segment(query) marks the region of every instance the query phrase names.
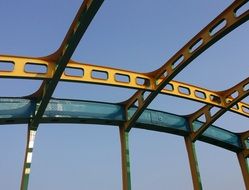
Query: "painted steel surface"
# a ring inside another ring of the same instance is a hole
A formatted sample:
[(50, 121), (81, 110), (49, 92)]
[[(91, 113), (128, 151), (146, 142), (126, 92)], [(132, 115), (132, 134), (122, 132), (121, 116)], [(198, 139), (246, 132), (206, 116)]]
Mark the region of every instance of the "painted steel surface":
[[(155, 87), (153, 83), (154, 78), (147, 73), (141, 73), (119, 69), (99, 66), (76, 62), (71, 60), (67, 65), (60, 79), (62, 81), (84, 83), (96, 84), (135, 89), (139, 90), (139, 89), (151, 91), (155, 91)], [(55, 70), (55, 62), (42, 59), (42, 58), (21, 57), (2, 55), (0, 58), (0, 63), (2, 66), (0, 70), (0, 78), (11, 78), (40, 79), (44, 80), (47, 79), (51, 79)], [(172, 80), (162, 89), (160, 93), (164, 94), (192, 100), (223, 108), (226, 106), (223, 102), (224, 91), (213, 91), (181, 82)], [(228, 108), (232, 111), (249, 118), (249, 104), (239, 100), (236, 107)], [(103, 77), (94, 78), (94, 73), (99, 73), (103, 74)], [(226, 97), (227, 101), (232, 101), (233, 97), (231, 96)], [(34, 66), (32, 71), (27, 69), (30, 65)], [(161, 82), (162, 78), (157, 80)], [(122, 80), (118, 77), (123, 77)]]
[[(126, 109), (128, 109), (137, 102), (139, 107), (132, 117), (125, 122), (125, 127), (128, 132), (132, 127), (132, 126), (146, 107), (151, 103), (158, 94), (169, 82), (189, 64), (197, 57), (216, 42), (233, 30), (245, 22), (249, 19), (249, 10), (240, 15), (236, 14), (240, 7), (241, 7), (248, 1), (235, 1), (197, 34), (176, 53), (159, 69), (151, 73), (155, 80), (154, 86), (156, 84), (155, 90), (148, 94), (149, 95), (144, 96), (145, 92), (144, 90), (139, 90), (130, 98), (125, 102)], [(216, 31), (217, 28), (221, 23), (225, 23), (223, 27)], [(160, 82), (156, 79), (162, 79)]]
[[(244, 23), (249, 20), (249, 10), (240, 11), (249, 0), (236, 0), (197, 34), (158, 69), (148, 73), (143, 73), (74, 62), (71, 58), (83, 35), (104, 0), (84, 0), (59, 48), (53, 54), (43, 57), (21, 57), (6, 55), (0, 55), (0, 78), (23, 78), (33, 80), (43, 80), (42, 84), (37, 91), (24, 97), (0, 97), (0, 125), (28, 123), (27, 140), (21, 185), (20, 190), (27, 190), (31, 168), (33, 150), (38, 127), (40, 123), (72, 123), (114, 125), (119, 127), (120, 132), (123, 190), (132, 190), (129, 152), (129, 132), (132, 127), (184, 136), (193, 183), (193, 189), (198, 190), (202, 189), (201, 178), (195, 146), (195, 141), (200, 140), (218, 146), (236, 153), (245, 184), (246, 189), (249, 189), (249, 173), (247, 159), (249, 155), (249, 134), (248, 130), (239, 134), (211, 125), (228, 110), (249, 118), (249, 104), (242, 101), (249, 95), (249, 78), (245, 79), (235, 86), (223, 91), (213, 91), (182, 82), (171, 80), (178, 74), (199, 55), (223, 37)], [(53, 99), (52, 95), (60, 79), (62, 81), (96, 84), (135, 89), (136, 93), (127, 100), (118, 104), (92, 101), (61, 99)], [(189, 116), (181, 116), (156, 110), (146, 109), (159, 93), (184, 98), (203, 103), (206, 105)], [(198, 119), (202, 116), (206, 119), (203, 123)], [(212, 108), (219, 108), (216, 112), (212, 112)]]
[[(51, 99), (47, 107), (41, 120), (41, 123), (72, 123), (93, 124), (114, 125), (118, 126), (125, 121), (125, 109), (119, 104), (78, 100)], [(190, 132), (188, 125), (187, 118), (185, 117), (155, 110), (146, 109), (137, 121), (135, 127), (155, 131), (170, 133), (185, 136)], [(0, 98), (0, 124), (19, 124), (26, 123), (34, 116), (36, 102), (27, 99), (5, 98)], [(239, 139), (239, 135), (215, 126), (211, 126), (200, 138), (202, 141), (231, 150), (236, 152), (242, 149)], [(196, 121), (194, 124), (195, 128), (199, 128), (204, 123)], [(132, 108), (129, 113), (132, 115), (136, 108)]]

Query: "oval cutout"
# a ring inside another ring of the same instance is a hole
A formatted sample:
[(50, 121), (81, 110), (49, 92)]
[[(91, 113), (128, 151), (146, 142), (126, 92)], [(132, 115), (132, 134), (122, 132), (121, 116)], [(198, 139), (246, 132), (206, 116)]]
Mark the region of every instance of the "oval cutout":
[(92, 78), (96, 79), (107, 80), (108, 78), (108, 72), (104, 71), (96, 70), (92, 70), (91, 75)]
[(172, 69), (174, 69), (184, 60), (184, 56), (182, 55), (178, 57), (179, 58), (175, 60), (172, 64)]
[(47, 72), (47, 65), (38, 63), (26, 63), (25, 66), (24, 71), (28, 73), (33, 73), (42, 74), (46, 74)]
[(64, 73), (66, 76), (81, 77), (83, 77), (84, 73), (84, 70), (81, 68), (66, 67)]
[(204, 92), (197, 90), (195, 90), (195, 96), (198, 98), (202, 99), (206, 99), (206, 94)]
[(246, 2), (246, 3), (240, 6), (236, 9), (234, 11), (236, 17), (238, 17), (242, 15), (244, 13), (249, 10), (249, 2)]
[(12, 72), (14, 69), (14, 62), (6, 61), (0, 61), (0, 71), (7, 72)]
[(212, 36), (219, 32), (220, 31), (224, 28), (225, 28), (225, 27), (227, 23), (228, 22), (224, 19), (223, 19), (220, 21), (209, 30), (210, 35)]
[(234, 91), (230, 96), (235, 99), (236, 98), (239, 96), (239, 92), (238, 91)]
[(245, 85), (244, 85), (243, 89), (244, 91), (248, 91), (249, 89), (249, 83)]
[(164, 88), (164, 90), (171, 91), (175, 90), (174, 89), (174, 86), (173, 85), (169, 83), (170, 84), (167, 84)]
[(136, 83), (137, 85), (146, 86), (150, 86), (150, 82), (149, 79), (145, 78), (137, 77), (136, 79)]
[(189, 52), (192, 53), (200, 47), (203, 43), (203, 39), (201, 39), (197, 40), (191, 47), (190, 45)]
[(180, 86), (179, 85), (178, 90), (181, 94), (190, 95), (190, 89), (186, 87)]
[(130, 76), (128, 75), (117, 73), (115, 75), (115, 80), (118, 82), (129, 83), (130, 81)]

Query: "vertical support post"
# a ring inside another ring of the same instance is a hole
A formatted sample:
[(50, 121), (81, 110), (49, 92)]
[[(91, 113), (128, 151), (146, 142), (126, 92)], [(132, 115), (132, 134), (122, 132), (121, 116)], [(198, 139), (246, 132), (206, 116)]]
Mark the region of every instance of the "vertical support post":
[(122, 169), (122, 176), (123, 190), (131, 190), (131, 183), (130, 168), (129, 151), (129, 147), (128, 136), (129, 136), (128, 132), (125, 131), (125, 128), (120, 126), (119, 129), (120, 133), (121, 151)]
[(249, 171), (247, 159), (244, 155), (243, 152), (239, 152), (238, 154), (237, 152), (237, 156), (240, 166), (244, 181), (244, 182), (246, 189), (249, 189)]
[(191, 136), (186, 136), (185, 139), (185, 143), (188, 155), (190, 167), (191, 171), (192, 179), (194, 190), (202, 190), (202, 185), (200, 175), (198, 164), (197, 158), (196, 156), (195, 145), (192, 141), (190, 137)]
[(28, 126), (27, 141), (25, 155), (23, 170), (22, 177), (21, 185), (20, 190), (27, 190), (28, 188), (29, 177), (31, 169), (32, 156), (33, 152), (34, 143), (37, 130), (38, 129), (32, 129), (29, 127)]

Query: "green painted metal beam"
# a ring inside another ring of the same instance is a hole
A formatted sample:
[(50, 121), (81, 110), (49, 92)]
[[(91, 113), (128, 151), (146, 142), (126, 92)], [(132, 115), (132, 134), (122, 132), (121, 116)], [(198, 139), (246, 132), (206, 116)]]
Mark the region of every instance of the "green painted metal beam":
[[(93, 124), (114, 125), (118, 126), (122, 125), (125, 120), (125, 111), (123, 107), (118, 104), (98, 102), (79, 100), (51, 99), (40, 121), (42, 123), (70, 123)], [(161, 132), (174, 134), (182, 136), (186, 136), (190, 134), (190, 129), (186, 118), (182, 116), (172, 114), (156, 110), (146, 109), (142, 115), (139, 118), (135, 124), (135, 128), (143, 129)], [(26, 123), (33, 118), (33, 113), (35, 109), (35, 101), (26, 99), (16, 98), (0, 98), (0, 124), (17, 124)], [(241, 144), (240, 135), (212, 125), (197, 139), (235, 152), (240, 152), (243, 148)], [(196, 129), (200, 128), (204, 123), (196, 121), (193, 124)], [(132, 115), (136, 108), (132, 108), (128, 113)]]
[(123, 126), (120, 126), (119, 129), (120, 133), (121, 151), (122, 170), (122, 176), (123, 186), (123, 190), (131, 190), (131, 181), (130, 164), (129, 147), (129, 136), (128, 132), (126, 132)]

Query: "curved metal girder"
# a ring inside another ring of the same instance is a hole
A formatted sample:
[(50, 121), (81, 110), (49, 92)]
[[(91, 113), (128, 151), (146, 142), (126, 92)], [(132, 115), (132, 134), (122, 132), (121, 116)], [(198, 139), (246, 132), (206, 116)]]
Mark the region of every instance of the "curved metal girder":
[(81, 37), (88, 26), (104, 0), (83, 0), (83, 1), (71, 25), (70, 26), (68, 31), (59, 48), (53, 53), (47, 56), (40, 58), (43, 59), (48, 60), (56, 62), (63, 57), (67, 50), (68, 51), (73, 51), (74, 48), (68, 46), (77, 46), (78, 42), (76, 41), (80, 41)]
[[(194, 141), (212, 124), (219, 118), (227, 111), (232, 107), (234, 107), (234, 109), (238, 109), (237, 108), (236, 104), (249, 95), (249, 77), (238, 84), (228, 90), (223, 92), (220, 100), (222, 105), (224, 105), (224, 108), (221, 108), (217, 110), (212, 111), (214, 107), (215, 106), (209, 105), (207, 105), (203, 107), (193, 114), (189, 116), (189, 123), (192, 129), (191, 137), (192, 141)], [(202, 126), (198, 128), (194, 128), (193, 126), (193, 122), (199, 118), (204, 116), (205, 121)]]
[[(145, 91), (143, 90), (139, 90), (129, 99), (124, 103), (127, 110), (137, 102), (138, 104), (138, 108), (132, 117), (127, 117), (127, 120), (125, 124), (127, 132), (129, 131), (135, 122), (146, 108), (153, 100), (162, 89), (182, 70), (192, 61), (209, 47), (231, 31), (248, 20), (249, 18), (249, 10), (245, 11), (243, 14), (239, 15), (236, 14), (239, 8), (243, 6), (247, 1), (242, 0), (240, 1), (235, 1), (226, 9), (195, 36), (181, 49), (165, 63), (162, 67), (155, 71), (151, 73), (154, 79), (153, 85), (155, 85), (155, 90), (153, 91), (145, 97), (144, 95)], [(223, 23), (225, 23), (223, 27), (219, 28)], [(158, 79), (162, 79), (159, 83)]]
[[(122, 105), (111, 103), (95, 102), (79, 100), (51, 99), (47, 107), (41, 120), (41, 123), (72, 123), (95, 124), (114, 125), (118, 126), (122, 125), (125, 120), (125, 111)], [(180, 116), (164, 112), (154, 110), (146, 109), (137, 121), (135, 127), (148, 130), (170, 133), (182, 136), (187, 136), (190, 132), (188, 125), (187, 118)], [(34, 115), (36, 101), (20, 98), (0, 98), (0, 124), (16, 124), (27, 123)], [(200, 140), (236, 152), (240, 151), (242, 148), (239, 136), (238, 134), (219, 128), (212, 125), (206, 130), (198, 140)], [(136, 108), (129, 109), (129, 114), (132, 115)], [(194, 125), (202, 125), (201, 122), (196, 121)]]
[[(64, 70), (80, 38), (77, 32), (80, 28), (81, 22), (78, 22), (85, 14), (78, 13), (61, 46), (54, 54), (34, 60), (40, 60), (37, 62), (26, 62), (22, 65), (19, 65), (14, 62), (14, 69), (9, 72), (0, 72), (0, 77), (11, 77), (7, 75), (16, 72), (23, 78), (44, 79), (42, 86), (33, 96), (39, 100), (4, 98), (0, 99), (0, 124), (21, 123), (27, 123), (31, 120), (31, 127), (37, 127), (40, 122), (47, 123), (51, 122), (88, 123), (95, 123), (125, 126), (126, 130), (122, 130), (121, 141), (124, 141), (131, 127), (135, 127), (185, 136), (185, 141), (189, 156), (192, 161), (192, 168), (196, 167), (193, 171), (192, 175), (198, 174), (198, 168), (194, 157), (194, 144), (190, 138), (193, 133), (189, 127), (188, 118), (174, 115), (158, 111), (146, 109), (149, 104), (156, 97), (159, 92), (163, 93), (186, 98), (209, 104), (202, 110), (209, 110), (204, 112), (208, 119), (208, 124), (196, 121), (192, 122), (196, 129), (200, 129), (193, 138), (219, 146), (237, 153), (246, 185), (247, 189), (249, 186), (249, 182), (248, 178), (249, 174), (247, 166), (246, 159), (249, 154), (249, 150), (244, 138), (247, 134), (237, 134), (211, 125), (213, 121), (222, 115), (224, 111), (230, 110), (248, 117), (249, 113), (249, 105), (239, 101), (248, 94), (248, 81), (241, 89), (241, 85), (225, 92), (214, 92), (204, 89), (171, 80), (194, 59), (214, 43), (244, 22), (248, 20), (249, 16), (248, 10), (241, 14), (236, 13), (248, 0), (237, 0), (215, 19), (180, 50), (167, 62), (160, 68), (153, 72), (145, 74), (132, 74), (123, 70), (114, 71), (109, 68), (100, 68), (95, 66), (80, 66), (73, 62), (67, 69), (75, 69), (84, 73), (80, 76), (64, 72)], [(70, 81), (82, 81), (91, 83), (112, 85), (138, 89), (135, 95), (125, 102), (125, 109), (122, 105), (96, 102), (77, 101), (67, 100), (57, 100), (51, 99), (54, 89), (60, 79)], [(32, 142), (31, 128), (29, 127), (23, 180), (22, 189), (27, 189), (27, 183), (32, 153), (33, 147), (30, 149)], [(46, 72), (34, 72), (30, 69), (25, 70), (27, 65), (39, 65), (45, 68)], [(94, 2), (101, 4), (103, 0), (98, 1), (92, 0), (85, 0), (83, 4), (84, 10), (89, 10)], [(129, 187), (128, 172), (124, 170), (123, 172), (126, 182), (124, 182), (124, 188)], [(211, 116), (210, 110), (214, 105), (222, 109)], [(197, 185), (199, 176), (196, 175), (196, 184), (195, 189), (201, 189), (201, 184)], [(106, 77), (96, 77), (94, 73), (102, 72)], [(122, 150), (124, 156), (127, 146), (123, 142)], [(123, 159), (123, 164), (127, 166), (127, 160)], [(132, 106), (138, 101), (138, 108)], [(237, 97), (233, 97), (234, 92), (238, 93)], [(145, 92), (149, 92), (149, 96), (145, 97)], [(6, 60), (0, 60), (1, 63), (6, 63)], [(7, 63), (11, 64), (10, 59)], [(165, 87), (168, 83), (169, 88)], [(77, 36), (75, 40), (73, 36)], [(85, 72), (87, 67), (89, 70)]]
[(35, 94), (40, 101), (37, 107), (34, 118), (30, 122), (30, 126), (33, 128), (37, 128), (40, 120), (55, 89), (59, 81), (64, 70), (75, 50), (82, 37), (89, 25), (95, 15), (102, 4), (104, 0), (84, 0), (65, 38), (61, 46), (58, 51), (54, 54), (45, 58), (48, 59), (51, 57), (51, 59), (55, 59), (55, 70), (52, 77), (50, 81), (43, 81), (42, 85)]
[[(29, 123), (28, 136), (27, 147), (30, 145), (29, 138), (32, 131), (36, 131), (39, 125), (41, 119), (48, 104), (57, 85), (66, 66), (78, 45), (78, 44), (93, 18), (97, 12), (104, 0), (84, 0), (80, 8), (63, 41), (59, 49), (53, 54), (43, 59), (54, 60), (55, 62), (54, 71), (51, 80), (44, 80), (42, 84), (38, 90), (33, 96), (39, 100), (39, 103), (36, 104), (36, 109), (34, 115), (30, 120)], [(26, 147), (25, 158), (22, 180), (21, 185), (21, 190), (28, 190), (28, 182), (30, 170), (31, 162), (31, 157), (29, 161), (29, 156), (32, 155), (33, 146), (31, 151)]]
[[(88, 83), (106, 85), (136, 89), (144, 89), (150, 91), (154, 91), (156, 86), (152, 85), (153, 83), (153, 77), (147, 74), (124, 70), (107, 67), (86, 64), (70, 61), (67, 66), (61, 77), (61, 81)], [(11, 78), (44, 79), (42, 80), (51, 79), (55, 70), (55, 66), (54, 62), (37, 58), (21, 57), (2, 55), (0, 58), (0, 77)], [(224, 92), (213, 91), (199, 87), (177, 81), (172, 80), (160, 93), (174, 96), (184, 98), (219, 107), (224, 108), (224, 104), (221, 104), (221, 99)], [(238, 102), (237, 107), (233, 107), (229, 109), (234, 112), (244, 116), (249, 117), (249, 104)], [(94, 77), (95, 72), (98, 73), (103, 73), (107, 76), (103, 78)], [(163, 79), (159, 79), (159, 81)], [(231, 100), (233, 99), (231, 96)]]

